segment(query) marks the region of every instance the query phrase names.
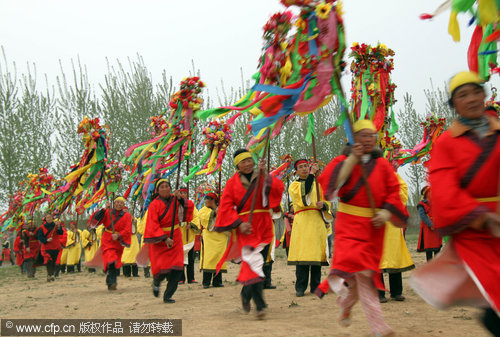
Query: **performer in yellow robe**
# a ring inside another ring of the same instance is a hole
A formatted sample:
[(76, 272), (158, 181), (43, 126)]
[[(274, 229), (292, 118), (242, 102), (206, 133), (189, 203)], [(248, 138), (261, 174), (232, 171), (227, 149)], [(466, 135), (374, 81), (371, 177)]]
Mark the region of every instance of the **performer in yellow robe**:
[(202, 229), (202, 243), (200, 261), (200, 269), (203, 273), (203, 288), (209, 288), (212, 280), (213, 287), (223, 287), (222, 278), (222, 273), (227, 273), (227, 267), (225, 261), (217, 275), (216, 274), (216, 268), (218, 263), (224, 254), (228, 243), (229, 237), (225, 231), (221, 233), (214, 231), (217, 213), (218, 197), (215, 193), (208, 193), (205, 197), (205, 206), (200, 209), (199, 213)]
[[(137, 218), (137, 231), (139, 242), (139, 251), (144, 245), (144, 234), (147, 217), (147, 211), (143, 216), (142, 218)], [(148, 266), (143, 268), (144, 272), (144, 277), (149, 279), (150, 275), (150, 262)]]
[(75, 267), (79, 266), (80, 261), (81, 251), (81, 231), (77, 227), (77, 223), (73, 221), (70, 221), (69, 228), (67, 232), (66, 247), (67, 254), (66, 257), (67, 273), (75, 273)]
[[(98, 240), (96, 230), (95, 228), (90, 229), (90, 222), (86, 229), (82, 231), (82, 237), (81, 235), (82, 244), (82, 248), (84, 252), (84, 258), (86, 262), (91, 260), (94, 256), (97, 250), (98, 244)], [(88, 272), (96, 272), (96, 268), (88, 268)]]
[(276, 237), (276, 232), (275, 225), (274, 221), (282, 217), (282, 206), (272, 209), (273, 228), (272, 226), (273, 238), (270, 246), (266, 260), (263, 267), (263, 271), (265, 276), (264, 285), (264, 289), (276, 289), (276, 286), (272, 284), (272, 267), (274, 262), (275, 256), (275, 251), (276, 243), (275, 245)]
[(134, 218), (132, 222), (131, 242), (130, 247), (125, 247), (123, 251), (121, 260), (122, 264), (123, 274), (126, 277), (139, 277), (138, 272), (138, 267), (136, 263), (136, 257), (139, 252), (140, 248), (139, 241), (137, 235), (138, 218)]
[(315, 175), (318, 170), (317, 162), (311, 165), (306, 159), (296, 160), (294, 166), (299, 179), (290, 184), (289, 189), (289, 195), (293, 203), (295, 212), (294, 221), (291, 234), (288, 261), (288, 265), (296, 265), (296, 279), (295, 288), (297, 297), (303, 296), (307, 288), (310, 272), (310, 289), (312, 294), (321, 281), (321, 266), (328, 265), (327, 259), (328, 255), (327, 250), (327, 225), (323, 219), (321, 212), (329, 212), (329, 203), (324, 199), (322, 191), (320, 187), (320, 200), (318, 200), (315, 179)]
[[(395, 226), (390, 222), (387, 222), (385, 227), (383, 251), (380, 263), (380, 269), (384, 272), (389, 274), (389, 288), (391, 298), (397, 301), (403, 301), (406, 299), (402, 294), (403, 289), (402, 278), (402, 272), (416, 268), (414, 264), (406, 244), (402, 229)], [(396, 173), (400, 186), (399, 194), (403, 205), (406, 205), (408, 198), (408, 187), (404, 180)], [(378, 289), (380, 303), (386, 303), (385, 291)], [(383, 281), (383, 273), (382, 275), (382, 283)]]
[(183, 222), (180, 222), (183, 242), (184, 260), (184, 268), (185, 270), (179, 283), (182, 284), (186, 282), (186, 273), (187, 275), (187, 283), (197, 283), (194, 276), (194, 247), (196, 235), (201, 233), (201, 226), (199, 217), (199, 213), (193, 201), (189, 200), (187, 188), (183, 187), (179, 189), (181, 197), (185, 199), (187, 207), (184, 216)]
[(102, 224), (101, 223), (98, 227), (97, 225), (96, 232), (98, 240), (98, 247), (102, 246), (101, 245), (101, 241), (102, 235), (104, 231), (104, 225)]

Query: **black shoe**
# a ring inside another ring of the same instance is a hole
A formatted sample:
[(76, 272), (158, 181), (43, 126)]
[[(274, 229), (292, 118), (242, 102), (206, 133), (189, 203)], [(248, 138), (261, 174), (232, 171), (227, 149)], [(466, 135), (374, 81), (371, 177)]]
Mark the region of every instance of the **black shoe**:
[(269, 284), (270, 285), (266, 285), (265, 284), (264, 289), (276, 289), (276, 286), (275, 285)]
[(303, 297), (305, 295), (303, 291), (296, 291), (296, 297)]
[(395, 296), (391, 296), (392, 299), (396, 301), (404, 301), (405, 299), (406, 298), (402, 295), (399, 295)]
[(153, 294), (155, 297), (159, 297), (159, 286), (153, 286)]
[(210, 286), (209, 285), (205, 285), (204, 283), (203, 287), (204, 289), (208, 289)]
[(117, 284), (115, 283), (116, 284), (112, 284), (108, 285), (108, 290), (113, 291), (113, 290), (117, 290)]
[(193, 280), (188, 282), (190, 284), (194, 284), (199, 283), (197, 281)]
[(176, 301), (175, 300), (171, 298), (168, 298), (163, 300), (165, 304), (166, 303), (175, 303)]
[(213, 287), (224, 287), (224, 285), (222, 284), (214, 284)]
[(386, 297), (379, 297), (379, 302), (382, 303), (387, 303), (388, 301)]

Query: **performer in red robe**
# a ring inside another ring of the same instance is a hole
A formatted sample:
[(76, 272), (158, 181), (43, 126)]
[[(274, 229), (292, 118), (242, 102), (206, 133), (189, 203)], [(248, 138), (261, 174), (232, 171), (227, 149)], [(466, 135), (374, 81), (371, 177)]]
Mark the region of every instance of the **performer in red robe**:
[(7, 234), (6, 233), (3, 237), (2, 252), (0, 258), (0, 266), (2, 266), (3, 261), (8, 261), (13, 265), (14, 263), (11, 255), (10, 244), (9, 239)]
[(427, 186), (422, 189), (422, 199), (417, 206), (418, 213), (421, 219), (419, 238), (417, 246), (417, 252), (426, 252), (426, 257), (427, 261), (431, 260), (440, 250), (442, 246), (442, 239), (435, 230), (431, 212), (430, 187)]
[[(250, 312), (250, 301), (252, 297), (256, 305), (258, 318), (263, 318), (266, 305), (263, 297), (264, 277), (263, 266), (268, 255), (268, 251), (274, 238), (271, 208), (279, 207), (284, 189), (283, 183), (270, 175), (265, 175), (265, 162), (261, 161), (258, 166), (263, 178), (257, 187), (258, 177), (258, 171), (254, 170), (255, 163), (250, 153), (242, 148), (234, 153), (234, 162), (237, 172), (227, 181), (222, 194), (218, 210), (218, 215), (215, 225), (215, 231), (220, 232), (236, 229), (233, 233), (225, 254), (219, 263), (218, 269), (226, 259), (241, 258), (240, 272), (237, 279), (243, 286), (241, 294), (243, 308), (246, 312)], [(257, 193), (251, 224), (249, 220), (252, 198), (255, 193)]]
[(104, 224), (104, 230), (101, 239), (101, 247), (104, 266), (104, 272), (107, 273), (106, 282), (109, 290), (117, 290), (117, 278), (121, 265), (121, 260), (124, 247), (130, 247), (131, 239), (132, 221), (132, 217), (125, 207), (125, 199), (122, 197), (118, 197), (114, 200), (112, 212), (109, 211), (110, 203), (106, 202), (106, 208), (97, 212), (92, 215), (92, 223), (95, 225)]
[(67, 235), (68, 235), (67, 231), (65, 227), (65, 223), (59, 219), (54, 220), (60, 227), (63, 232), (63, 234), (59, 235), (60, 249), (57, 257), (55, 269), (55, 277), (57, 278), (59, 277), (59, 273), (63, 273), (64, 274), (66, 272), (67, 254), (66, 244), (67, 240)]
[(22, 238), (24, 245), (23, 244), (24, 252), (24, 259), (28, 278), (34, 278), (36, 270), (34, 264), (37, 257), (40, 249), (40, 245), (37, 237), (37, 233), (38, 229), (35, 225), (31, 219), (28, 223), (27, 227), (22, 233)]
[(184, 205), (185, 199), (181, 198), (178, 190), (171, 194), (171, 185), (166, 179), (159, 179), (155, 185), (155, 193), (149, 206), (144, 236), (144, 242), (149, 244), (149, 257), (151, 264), (151, 269), (153, 276), (153, 293), (155, 297), (159, 297), (159, 291), (161, 283), (166, 278), (168, 282), (163, 297), (164, 303), (176, 303), (172, 297), (177, 289), (178, 283), (182, 276), (184, 268), (184, 259), (182, 233), (179, 224), (179, 214), (184, 213)]
[(472, 72), (462, 72), (453, 77), (449, 84), (450, 104), (459, 116), (446, 131), (439, 137), (431, 152), (429, 175), (431, 185), (433, 216), (436, 229), (441, 236), (449, 235), (451, 238), (439, 255), (413, 273), (411, 282), (416, 291), (429, 303), (439, 308), (444, 308), (456, 304), (468, 304), (485, 308), (484, 325), (496, 336), (500, 336), (500, 217), (499, 212), (500, 132), (500, 123), (498, 119), (484, 114), (485, 91), (477, 74)]
[[(403, 226), (406, 222), (408, 214), (400, 199), (398, 180), (389, 162), (382, 157), (380, 152), (375, 150), (377, 136), (375, 127), (370, 120), (360, 120), (354, 124), (354, 135), (355, 143), (348, 154), (336, 157), (327, 165), (318, 180), (328, 200), (333, 200), (336, 196), (340, 198), (335, 225), (333, 261), (328, 279), (329, 287), (338, 294), (341, 310), (339, 321), (342, 326), (349, 326), (351, 309), (359, 298), (367, 317), (373, 336), (389, 336), (395, 332), (384, 322), (378, 297), (375, 288), (384, 289), (380, 279), (380, 263), (383, 247), (385, 223), (390, 220), (395, 226)], [(366, 186), (362, 180), (361, 163), (363, 164), (373, 199), (375, 210), (371, 209)], [(319, 297), (325, 283), (316, 292)]]
[(45, 223), (38, 229), (37, 234), (38, 239), (41, 243), (41, 253), (44, 259), (43, 263), (46, 265), (47, 271), (47, 282), (55, 281), (55, 272), (57, 257), (61, 249), (60, 236), (64, 234), (60, 221), (55, 222), (52, 212), (47, 212), (44, 218)]
[(24, 229), (24, 222), (19, 229), (17, 231), (16, 235), (16, 239), (14, 240), (14, 244), (13, 246), (16, 259), (16, 264), (20, 267), (21, 271), (22, 275), (23, 274), (25, 273), (24, 258), (23, 252), (24, 250), (24, 243), (22, 240), (22, 232)]

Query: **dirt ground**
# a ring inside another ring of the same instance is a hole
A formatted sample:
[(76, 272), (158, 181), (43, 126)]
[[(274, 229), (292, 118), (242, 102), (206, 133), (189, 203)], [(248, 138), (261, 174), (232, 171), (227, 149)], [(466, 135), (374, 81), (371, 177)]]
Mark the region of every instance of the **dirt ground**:
[[(118, 291), (109, 292), (104, 285), (104, 273), (90, 274), (85, 271), (74, 274), (64, 274), (54, 282), (46, 283), (46, 268), (38, 268), (36, 279), (29, 279), (19, 273), (19, 267), (7, 266), (0, 267), (0, 318), (87, 318), (160, 318), (183, 319), (183, 336), (369, 336), (369, 329), (363, 312), (358, 302), (353, 313), (352, 325), (347, 328), (340, 327), (336, 320), (338, 312), (334, 294), (330, 293), (321, 300), (309, 292), (305, 297), (297, 298), (294, 290), (295, 268), (287, 265), (284, 251), (279, 247), (273, 269), (273, 282), (278, 288), (274, 290), (265, 290), (265, 298), (269, 306), (266, 319), (258, 322), (253, 311), (246, 315), (241, 308), (239, 294), (241, 286), (235, 282), (239, 266), (232, 264), (228, 265), (228, 273), (223, 276), (226, 287), (203, 289), (201, 284), (180, 285), (174, 297), (178, 301), (174, 304), (164, 304), (161, 298), (153, 297), (151, 289), (152, 280), (144, 278), (141, 269), (139, 278), (118, 277)], [(401, 336), (469, 336), (480, 337), (489, 335), (478, 322), (479, 310), (459, 307), (445, 311), (438, 311), (420, 299), (406, 283), (410, 273), (404, 273), (404, 294), (407, 300), (403, 302), (390, 301), (382, 306), (386, 322)], [(425, 262), (425, 254), (416, 253), (414, 244), (410, 244), (410, 250), (417, 266)], [(196, 270), (196, 279), (201, 282), (201, 274)], [(323, 268), (323, 275), (327, 274), (327, 268)]]

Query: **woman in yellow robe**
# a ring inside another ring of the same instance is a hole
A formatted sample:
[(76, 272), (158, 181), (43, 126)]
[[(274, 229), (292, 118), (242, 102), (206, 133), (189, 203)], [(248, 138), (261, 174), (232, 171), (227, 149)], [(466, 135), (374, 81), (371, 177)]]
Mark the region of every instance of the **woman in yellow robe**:
[(327, 258), (327, 227), (321, 213), (329, 211), (329, 203), (324, 200), (323, 193), (320, 188), (320, 201), (317, 197), (315, 179), (315, 175), (319, 166), (315, 163), (310, 166), (308, 160), (302, 159), (296, 162), (294, 166), (299, 177), (300, 178), (289, 185), (289, 194), (294, 206), (295, 216), (291, 234), (288, 258), (288, 265), (296, 265), (296, 279), (295, 288), (297, 297), (303, 296), (307, 288), (310, 274), (310, 289), (312, 293), (321, 282), (321, 266), (328, 265)]
[(70, 228), (67, 232), (67, 238), (66, 245), (67, 255), (66, 259), (67, 271), (69, 274), (75, 272), (75, 266), (79, 265), (81, 252), (80, 239), (80, 233), (77, 227), (76, 222), (72, 221), (69, 225)]
[[(146, 211), (142, 218), (137, 218), (137, 231), (139, 244), (139, 251), (143, 248), (144, 244), (144, 234), (147, 217), (147, 211)], [(145, 267), (142, 266), (144, 271), (144, 277), (149, 279), (150, 275), (150, 263)]]
[[(402, 229), (395, 226), (390, 222), (387, 222), (385, 227), (383, 251), (380, 263), (380, 270), (389, 274), (389, 286), (391, 298), (397, 301), (403, 301), (406, 299), (402, 294), (402, 272), (414, 269), (415, 267), (405, 241), (403, 234)], [(399, 194), (403, 205), (406, 205), (408, 198), (408, 189), (407, 185), (401, 177), (396, 173), (400, 186)], [(384, 303), (388, 301), (385, 297), (385, 291), (379, 290), (379, 296), (380, 302)]]
[(222, 257), (226, 249), (228, 243), (229, 237), (225, 232), (219, 233), (213, 230), (215, 224), (217, 213), (217, 206), (218, 198), (215, 193), (208, 193), (205, 198), (205, 206), (200, 209), (199, 216), (202, 228), (202, 244), (200, 260), (200, 269), (203, 273), (203, 288), (209, 288), (211, 281), (214, 287), (223, 287), (222, 280), (222, 273), (227, 273), (227, 267), (225, 261), (217, 275), (216, 274), (216, 268), (219, 261)]
[[(82, 242), (82, 248), (84, 252), (84, 258), (86, 262), (92, 260), (97, 250), (98, 245), (97, 234), (95, 229), (90, 229), (90, 225), (88, 225), (87, 229), (83, 230), (81, 238)], [(88, 272), (94, 272), (97, 270), (94, 268), (88, 268)]]
[(122, 254), (121, 263), (122, 261), (123, 275), (126, 277), (139, 277), (138, 272), (138, 267), (136, 263), (136, 257), (139, 252), (140, 248), (139, 242), (137, 236), (137, 230), (138, 232), (137, 226), (138, 222), (135, 217), (132, 223), (131, 243), (129, 247), (125, 247)]
[(187, 201), (187, 208), (184, 214), (184, 218), (180, 225), (182, 234), (184, 258), (184, 271), (179, 284), (182, 284), (186, 282), (186, 274), (187, 276), (187, 283), (197, 283), (194, 276), (194, 263), (195, 255), (194, 248), (196, 235), (201, 233), (201, 226), (199, 217), (199, 213), (193, 201), (188, 199), (188, 192), (186, 186), (179, 189), (181, 197)]

